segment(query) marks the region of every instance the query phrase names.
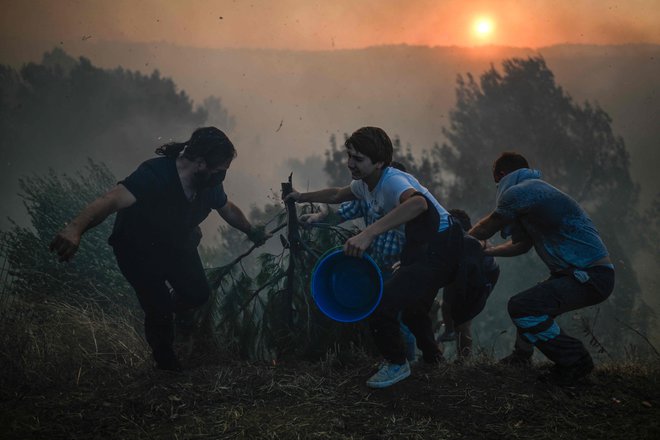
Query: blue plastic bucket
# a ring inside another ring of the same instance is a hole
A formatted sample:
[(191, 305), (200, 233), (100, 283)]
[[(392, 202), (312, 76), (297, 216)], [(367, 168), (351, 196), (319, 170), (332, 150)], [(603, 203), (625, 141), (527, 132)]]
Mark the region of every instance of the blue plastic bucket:
[(320, 257), (312, 272), (311, 289), (313, 298), (319, 309), (328, 317), (339, 322), (354, 322), (359, 321), (370, 315), (378, 305), (382, 297), (383, 283), (382, 274), (373, 259), (365, 253), (362, 258), (352, 257), (345, 255), (341, 246), (328, 251)]

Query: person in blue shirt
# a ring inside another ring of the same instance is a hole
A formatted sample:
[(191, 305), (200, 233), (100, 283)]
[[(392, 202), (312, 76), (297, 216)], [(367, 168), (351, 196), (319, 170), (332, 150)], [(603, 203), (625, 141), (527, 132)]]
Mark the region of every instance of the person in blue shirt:
[(388, 135), (379, 127), (362, 127), (354, 132), (346, 141), (347, 164), (353, 180), (345, 187), (329, 188), (307, 193), (291, 192), (284, 199), (303, 203), (310, 202), (337, 204), (353, 200), (364, 200), (367, 207), (366, 228), (345, 242), (344, 251), (347, 256), (361, 257), (379, 235), (403, 225), (405, 229), (405, 244), (401, 253), (401, 265), (385, 283), (381, 302), (369, 319), (372, 336), (385, 361), (374, 375), (367, 380), (367, 386), (374, 388), (388, 387), (408, 377), (411, 372), (401, 334), (399, 316), (415, 337), (424, 362), (435, 365), (443, 360), (442, 353), (435, 339), (429, 312), (439, 289), (453, 281), (461, 251), (463, 233), (459, 225), (454, 223), (447, 211), (424, 186), (411, 175), (389, 166), (393, 153), (392, 143)]
[[(376, 237), (367, 251), (380, 268), (384, 281), (390, 279), (396, 268), (400, 263), (401, 255), (405, 242), (404, 226), (398, 226)], [(370, 214), (368, 203), (364, 200), (352, 200), (340, 204), (339, 208), (336, 212), (337, 216), (331, 215), (330, 211), (326, 213), (306, 214), (301, 217), (301, 221), (319, 221), (325, 217), (332, 219), (337, 223), (358, 219), (364, 219), (367, 226), (377, 220)], [(416, 360), (416, 344), (415, 337), (405, 324), (401, 323), (401, 330), (406, 348), (406, 358), (411, 362)], [(388, 166), (407, 173), (406, 166), (397, 161), (393, 161)]]
[(476, 224), (468, 233), (476, 238), (484, 241), (500, 230), (504, 238), (512, 237), (509, 241), (501, 245), (485, 249), (485, 253), (492, 256), (511, 257), (525, 253), (533, 247), (551, 272), (548, 279), (512, 297), (508, 304), (508, 312), (517, 328), (517, 337), (514, 352), (502, 361), (511, 364), (530, 364), (534, 346), (555, 363), (549, 378), (565, 384), (574, 383), (593, 371), (593, 359), (581, 341), (565, 333), (555, 320), (558, 315), (602, 302), (611, 294), (614, 286), (614, 267), (610, 260), (607, 249), (591, 219), (574, 199), (541, 179), (540, 172), (529, 168), (527, 160), (518, 153), (508, 152), (502, 154), (493, 164), (493, 177), (498, 186), (495, 210)]
[(58, 254), (60, 261), (70, 260), (77, 251), (83, 234), (106, 219), (110, 214), (117, 213), (112, 234), (108, 240), (114, 251), (119, 268), (134, 289), (144, 312), (145, 336), (151, 348), (157, 369), (181, 371), (181, 366), (173, 348), (175, 314), (183, 314), (204, 304), (209, 298), (211, 291), (197, 249), (202, 234), (198, 226), (213, 209), (231, 226), (242, 231), (256, 244), (263, 244), (268, 237), (263, 227), (253, 227), (240, 209), (227, 198), (222, 183), (236, 153), (234, 146), (222, 131), (214, 127), (203, 127), (194, 131), (187, 142), (171, 142), (156, 149), (157, 157), (143, 162), (137, 169), (108, 192), (88, 205), (56, 235), (50, 245), (50, 250)]

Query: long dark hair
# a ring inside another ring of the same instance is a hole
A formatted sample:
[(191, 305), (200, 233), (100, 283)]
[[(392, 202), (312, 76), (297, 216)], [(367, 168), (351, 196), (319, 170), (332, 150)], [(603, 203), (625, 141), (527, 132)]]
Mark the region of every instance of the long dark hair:
[(190, 160), (201, 158), (205, 160), (207, 167), (213, 167), (222, 164), (235, 157), (237, 153), (234, 146), (225, 133), (215, 127), (203, 127), (195, 130), (188, 141), (184, 142), (170, 142), (161, 146), (155, 150), (156, 154), (172, 158), (176, 158), (180, 156), (184, 157)]

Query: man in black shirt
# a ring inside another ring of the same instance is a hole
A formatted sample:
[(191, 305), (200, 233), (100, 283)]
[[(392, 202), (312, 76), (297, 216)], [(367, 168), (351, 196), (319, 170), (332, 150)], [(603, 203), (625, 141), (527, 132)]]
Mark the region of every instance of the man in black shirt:
[(83, 233), (102, 222), (111, 214), (118, 212), (109, 242), (113, 248), (120, 270), (134, 289), (145, 313), (145, 334), (158, 368), (166, 370), (181, 371), (181, 367), (173, 349), (174, 329), (173, 313), (181, 313), (203, 305), (209, 298), (211, 291), (197, 249), (201, 236), (198, 225), (215, 209), (227, 223), (243, 232), (256, 244), (263, 244), (268, 237), (263, 227), (253, 227), (240, 209), (227, 198), (222, 183), (236, 152), (232, 143), (223, 132), (214, 127), (198, 128), (187, 142), (166, 144), (156, 150), (161, 157), (149, 159), (107, 193), (86, 206), (52, 241), (49, 249), (58, 253), (60, 261), (67, 261), (76, 253)]

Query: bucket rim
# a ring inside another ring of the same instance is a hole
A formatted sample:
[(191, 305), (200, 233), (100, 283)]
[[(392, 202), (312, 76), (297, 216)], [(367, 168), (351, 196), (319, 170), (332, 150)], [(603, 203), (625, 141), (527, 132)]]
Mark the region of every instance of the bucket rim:
[(335, 246), (337, 247), (330, 248), (319, 257), (312, 270), (312, 274), (310, 282), (310, 290), (315, 303), (324, 315), (335, 321), (339, 322), (348, 323), (357, 322), (371, 315), (378, 306), (382, 298), (384, 281), (383, 279), (382, 272), (372, 257), (367, 252), (363, 253), (362, 257), (352, 257), (355, 258), (361, 258), (367, 260), (376, 272), (378, 276), (379, 285), (378, 298), (374, 305), (366, 312), (356, 318), (343, 319), (328, 315), (318, 304), (315, 293), (315, 285), (316, 279), (315, 274), (320, 266), (331, 257), (340, 253), (343, 253), (343, 246)]

